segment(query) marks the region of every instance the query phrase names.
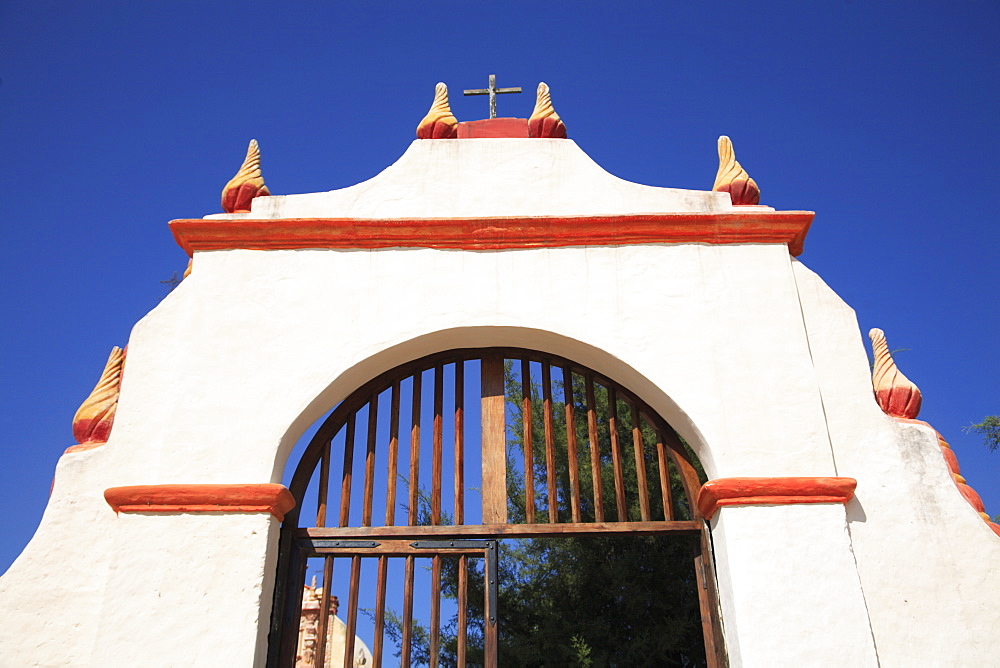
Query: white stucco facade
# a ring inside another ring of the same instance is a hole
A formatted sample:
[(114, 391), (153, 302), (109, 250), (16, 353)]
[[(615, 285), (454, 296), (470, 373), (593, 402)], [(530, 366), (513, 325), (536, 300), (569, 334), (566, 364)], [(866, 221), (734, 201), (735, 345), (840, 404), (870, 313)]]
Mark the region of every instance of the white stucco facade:
[[(264, 666), (279, 522), (268, 513), (115, 513), (103, 499), (105, 488), (128, 485), (280, 482), (290, 450), (307, 428), (360, 385), (383, 371), (429, 353), (461, 347), (516, 346), (555, 353), (595, 369), (629, 388), (663, 416), (697, 452), (710, 479), (755, 476), (846, 476), (859, 481), (855, 498), (847, 504), (722, 507), (711, 521), (723, 622), (730, 664), (747, 666), (856, 665), (986, 665), (997, 658), (990, 639), (1000, 624), (999, 540), (957, 492), (931, 430), (888, 419), (874, 402), (865, 351), (852, 310), (781, 244), (645, 244), (486, 251), (392, 248), (376, 250), (218, 250), (195, 253), (193, 274), (133, 328), (114, 430), (106, 446), (61, 457), (49, 506), (32, 541), (0, 582), (0, 665)], [(713, 212), (732, 209), (727, 195), (636, 186), (606, 174), (569, 140), (417, 141), (401, 161), (376, 178), (340, 192), (256, 199), (252, 213), (216, 217), (223, 220), (294, 217), (562, 216), (654, 212)], [(52, 582), (50, 600), (38, 596)]]

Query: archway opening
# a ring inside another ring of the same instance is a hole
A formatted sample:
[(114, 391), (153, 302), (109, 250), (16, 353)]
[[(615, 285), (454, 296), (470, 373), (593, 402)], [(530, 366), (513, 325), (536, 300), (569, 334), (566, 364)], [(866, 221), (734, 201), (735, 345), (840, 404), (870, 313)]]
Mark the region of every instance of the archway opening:
[(591, 369), (552, 354), (516, 348), (472, 348), (436, 353), (394, 368), (361, 386), (330, 413), (303, 452), (289, 486), (298, 504), (283, 523), (269, 657), (270, 665), (381, 665), (395, 655), (403, 665), (489, 665), (522, 663), (533, 657), (542, 662), (630, 660), (667, 665), (718, 665), (724, 662), (707, 530), (693, 500), (701, 481), (697, 459), (669, 425), (629, 389)]

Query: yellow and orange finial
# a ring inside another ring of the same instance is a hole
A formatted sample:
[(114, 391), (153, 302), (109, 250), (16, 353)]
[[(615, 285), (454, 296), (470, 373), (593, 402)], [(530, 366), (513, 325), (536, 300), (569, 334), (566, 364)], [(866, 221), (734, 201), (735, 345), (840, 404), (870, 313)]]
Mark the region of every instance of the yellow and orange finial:
[(418, 124), (416, 132), (418, 139), (451, 139), (457, 136), (458, 121), (451, 111), (449, 102), (447, 86), (443, 82), (439, 82), (436, 86), (434, 99), (428, 113)]
[(240, 213), (249, 212), (251, 207), (251, 201), (258, 196), (269, 196), (270, 192), (264, 182), (260, 166), (260, 153), (257, 141), (254, 139), (250, 141), (244, 161), (237, 173), (223, 188), (221, 198), (223, 210), (227, 213)]
[(922, 399), (921, 392), (914, 383), (905, 377), (896, 365), (889, 351), (884, 333), (881, 329), (873, 328), (869, 333), (873, 351), (874, 361), (872, 376), (873, 387), (878, 404), (886, 414), (892, 417), (914, 419), (919, 413)]
[(728, 136), (723, 135), (718, 138), (719, 167), (712, 190), (720, 192), (729, 192), (733, 205), (758, 205), (760, 198), (760, 190), (756, 183), (736, 160), (732, 142)]
[(550, 90), (547, 84), (543, 82), (538, 84), (536, 95), (536, 104), (528, 122), (529, 137), (538, 138), (567, 138), (566, 126), (555, 111), (551, 101)]
[(79, 445), (102, 444), (108, 440), (115, 417), (125, 356), (125, 352), (121, 348), (113, 347), (99, 381), (87, 399), (83, 402), (73, 418), (73, 433)]

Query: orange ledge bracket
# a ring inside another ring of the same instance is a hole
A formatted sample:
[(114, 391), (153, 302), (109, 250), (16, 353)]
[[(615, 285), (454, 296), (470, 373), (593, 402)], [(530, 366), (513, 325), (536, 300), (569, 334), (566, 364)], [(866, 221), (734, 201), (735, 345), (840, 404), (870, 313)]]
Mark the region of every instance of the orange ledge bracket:
[(716, 213), (679, 213), (573, 217), (511, 217), (384, 219), (330, 218), (292, 219), (186, 219), (170, 221), (170, 226), (176, 240), (189, 256), (198, 251), (239, 249), (278, 250), (316, 248), (339, 249), (371, 249), (401, 247), (477, 250), (494, 250), (598, 245), (611, 246), (653, 243), (699, 243), (722, 244), (771, 243), (787, 244), (792, 255), (802, 254), (805, 237), (815, 213), (803, 211), (736, 211)]
[(113, 487), (104, 491), (105, 499), (115, 512), (189, 513), (198, 512), (268, 512), (281, 521), (286, 513), (295, 507), (295, 499), (282, 484), (262, 484), (174, 484)]
[(747, 477), (743, 478), (726, 478), (711, 480), (704, 484), (699, 491), (697, 505), (704, 517), (709, 520), (719, 507), (734, 505), (775, 505), (821, 503), (845, 503), (853, 497), (857, 483), (856, 479), (843, 477)]

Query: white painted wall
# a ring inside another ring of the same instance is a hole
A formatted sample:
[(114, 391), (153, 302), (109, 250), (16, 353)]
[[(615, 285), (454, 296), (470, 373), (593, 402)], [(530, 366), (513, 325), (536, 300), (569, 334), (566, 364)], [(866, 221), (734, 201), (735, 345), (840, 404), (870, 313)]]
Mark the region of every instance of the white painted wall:
[(115, 516), (103, 498), (106, 481), (105, 469), (111, 453), (106, 447), (62, 456), (57, 464), (51, 497), (34, 537), (0, 580), (0, 666), (92, 666), (92, 655), (100, 617), (94, 614), (105, 594)]
[(931, 428), (898, 422), (884, 415), (872, 399), (868, 362), (853, 311), (811, 271), (797, 261), (793, 264), (835, 455), (838, 474), (858, 479), (856, 498), (847, 507), (848, 525), (882, 666), (984, 666), (997, 664), (996, 631), (1000, 626), (1000, 541), (955, 487)]
[(844, 507), (841, 503), (773, 506), (731, 506), (721, 508), (712, 520), (712, 535), (720, 586), (729, 594), (722, 599), (724, 627), (731, 665), (764, 668), (814, 666), (874, 666), (879, 664), (865, 611), (865, 602), (850, 546)]
[(645, 186), (625, 181), (606, 172), (569, 139), (479, 139), (475, 140), (415, 140), (397, 162), (372, 179), (356, 185), (329, 192), (255, 198), (250, 214), (220, 214), (209, 218), (371, 217), (376, 218), (419, 217), (582, 215), (699, 211), (732, 211), (731, 197), (724, 193)]
[[(834, 475), (834, 468), (787, 251), (783, 246), (653, 245), (502, 252), (441, 251), (425, 249), (365, 251), (218, 251), (197, 254), (193, 274), (134, 328), (112, 441), (100, 450), (90, 484), (97, 488), (133, 484), (279, 481), (288, 451), (309, 424), (367, 379), (408, 359), (451, 347), (513, 345), (550, 351), (578, 360), (628, 385), (662, 414), (696, 447), (711, 477), (746, 475)], [(106, 526), (104, 554), (112, 553), (113, 587), (95, 583), (85, 609), (134, 611), (149, 604), (151, 594), (143, 575), (146, 545), (163, 558), (203, 558), (188, 541), (212, 542), (219, 517), (115, 516), (97, 504)], [(102, 618), (95, 636), (79, 640), (96, 644), (99, 658), (124, 639), (116, 616)], [(69, 538), (39, 535), (40, 570), (57, 568)], [(158, 646), (156, 626), (128, 627), (131, 648)], [(262, 577), (261, 557), (244, 552), (247, 585)], [(171, 593), (164, 575), (155, 590), (176, 600), (192, 591), (184, 581)], [(238, 634), (256, 634), (256, 618), (245, 611), (230, 616), (251, 626)], [(200, 613), (208, 625), (221, 613), (215, 607)], [(182, 533), (184, 550), (167, 550)], [(586, 302), (565, 299), (567, 293), (588, 295)], [(198, 617), (194, 611), (183, 616), (192, 624)]]
[[(1000, 543), (957, 494), (933, 442), (920, 428), (900, 426), (884, 417), (873, 401), (860, 334), (850, 309), (780, 245), (709, 245), (687, 244), (476, 252), (421, 249), (198, 252), (191, 277), (134, 327), (112, 439), (102, 448), (61, 458), (53, 495), (37, 535), (0, 583), (0, 665), (261, 665), (273, 570), (276, 522), (267, 515), (115, 515), (100, 496), (107, 487), (133, 484), (280, 482), (289, 451), (307, 427), (369, 378), (415, 357), (450, 348), (501, 345), (539, 349), (572, 358), (626, 385), (666, 418), (696, 450), (710, 477), (845, 475), (859, 479), (857, 501), (849, 506), (730, 508), (719, 511), (715, 531), (721, 597), (731, 660), (736, 665), (874, 665), (876, 648), (882, 665), (982, 665), (988, 636), (999, 624), (1000, 583), (991, 571)], [(421, 161), (459, 181), (467, 171), (503, 181), (522, 168), (549, 175), (551, 193), (577, 193), (577, 203), (559, 194), (557, 207), (540, 210), (544, 178), (515, 181), (511, 197), (521, 188), (530, 213), (578, 214), (629, 211), (713, 210), (719, 196), (626, 185), (585, 162), (575, 145), (541, 140), (471, 140), (473, 149), (454, 141), (415, 144), (400, 163), (370, 182), (334, 193), (258, 200), (268, 215), (432, 215), (450, 201), (449, 215), (495, 215), (491, 191), (471, 191), (482, 206), (465, 209), (420, 170)], [(227, 643), (208, 642), (222, 623)], [(228, 653), (234, 639), (242, 643), (239, 658)], [(501, 157), (495, 172), (483, 162)], [(39, 599), (39, 583), (54, 586)]]
[(266, 654), (278, 536), (278, 521), (267, 513), (212, 513), (184, 514), (122, 513), (116, 520), (106, 588), (100, 607), (90, 613), (100, 620), (91, 666), (205, 667), (263, 665)]

